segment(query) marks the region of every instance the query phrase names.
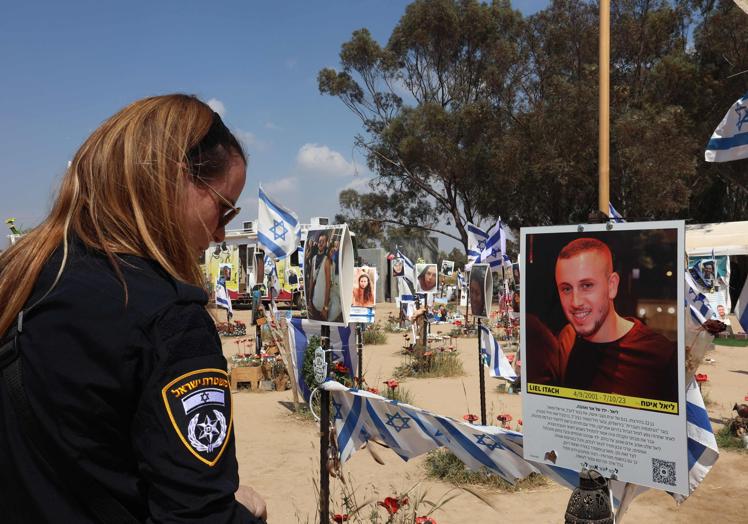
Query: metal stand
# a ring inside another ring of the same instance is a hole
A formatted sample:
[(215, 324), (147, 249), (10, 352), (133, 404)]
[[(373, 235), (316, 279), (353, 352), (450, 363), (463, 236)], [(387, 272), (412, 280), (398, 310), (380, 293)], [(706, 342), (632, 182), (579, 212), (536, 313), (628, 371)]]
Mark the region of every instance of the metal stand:
[(487, 425), (486, 412), (485, 385), (484, 366), (483, 356), (481, 350), (481, 341), (480, 336), (481, 320), (479, 317), (477, 321), (478, 327), (478, 358), (479, 370), (480, 398), (481, 420), (482, 425)]
[(362, 389), (363, 385), (363, 331), (361, 323), (356, 323), (356, 340), (358, 360), (358, 382), (357, 387)]
[[(329, 472), (327, 468), (328, 462), (330, 430), (330, 392), (324, 389), (320, 389), (321, 408), (320, 419), (320, 515), (319, 523), (330, 523), (329, 510)], [(321, 328), (321, 347), (326, 350), (325, 359), (329, 366), (331, 358), (331, 353), (327, 351), (329, 348), (330, 326), (323, 325)]]

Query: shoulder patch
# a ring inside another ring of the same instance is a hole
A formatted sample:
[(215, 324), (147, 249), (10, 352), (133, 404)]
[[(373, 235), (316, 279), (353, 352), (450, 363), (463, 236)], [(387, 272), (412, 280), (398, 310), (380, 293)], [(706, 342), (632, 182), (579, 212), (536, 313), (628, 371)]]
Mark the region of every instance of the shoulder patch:
[(232, 425), (232, 406), (228, 374), (220, 369), (199, 369), (185, 374), (168, 383), (162, 390), (163, 401), (170, 420), (181, 441), (194, 456), (209, 466), (214, 466), (220, 458), (227, 444)]

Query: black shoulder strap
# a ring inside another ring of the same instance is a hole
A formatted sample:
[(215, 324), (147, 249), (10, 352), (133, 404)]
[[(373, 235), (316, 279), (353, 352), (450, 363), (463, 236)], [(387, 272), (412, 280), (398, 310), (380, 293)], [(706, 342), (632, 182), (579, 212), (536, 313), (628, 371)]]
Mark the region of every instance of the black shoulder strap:
[(3, 382), (18, 420), (18, 426), (30, 442), (48, 475), (56, 484), (69, 491), (103, 523), (131, 524), (140, 522), (97, 481), (66, 454), (52, 438), (44, 432), (34, 413), (23, 386), (23, 374), (21, 360), (19, 356), (18, 336), (23, 330), (23, 312), (20, 312), (17, 323), (0, 343), (0, 366)]

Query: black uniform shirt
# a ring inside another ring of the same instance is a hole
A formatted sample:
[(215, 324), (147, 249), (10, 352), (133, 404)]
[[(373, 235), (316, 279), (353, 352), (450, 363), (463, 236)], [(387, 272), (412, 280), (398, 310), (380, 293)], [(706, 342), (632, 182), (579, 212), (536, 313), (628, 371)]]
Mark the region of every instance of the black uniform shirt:
[[(127, 284), (127, 305), (123, 286), (105, 256), (73, 241), (62, 276), (51, 292), (26, 314), (19, 340), (25, 391), (44, 432), (142, 522), (255, 522), (255, 518), (234, 499), (238, 476), (226, 364), (213, 321), (204, 309), (208, 297), (201, 289), (175, 281), (155, 262), (125, 255), (120, 265)], [(0, 386), (0, 517), (5, 523), (20, 512), (19, 522), (96, 522), (71, 486), (57, 485), (39, 463), (19, 426), (5, 390)], [(46, 264), (24, 310), (49, 291), (62, 261), (62, 249), (58, 249)]]

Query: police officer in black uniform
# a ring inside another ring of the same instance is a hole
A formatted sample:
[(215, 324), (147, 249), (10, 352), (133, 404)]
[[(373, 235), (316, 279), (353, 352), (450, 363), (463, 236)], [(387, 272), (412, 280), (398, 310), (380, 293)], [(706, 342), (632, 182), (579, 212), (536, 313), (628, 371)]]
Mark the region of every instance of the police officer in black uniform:
[(244, 187), (246, 162), (240, 145), (208, 106), (191, 96), (171, 95), (136, 101), (103, 124), (81, 147), (67, 173), (50, 218), (0, 257), (0, 332), (5, 334), (0, 346), (0, 522), (134, 522), (255, 523), (267, 517), (263, 499), (249, 487), (239, 485), (229, 383), (220, 340), (206, 308), (207, 296), (201, 286), (197, 255), (211, 240), (222, 241), (225, 224), (239, 212), (234, 205)]

